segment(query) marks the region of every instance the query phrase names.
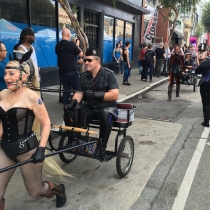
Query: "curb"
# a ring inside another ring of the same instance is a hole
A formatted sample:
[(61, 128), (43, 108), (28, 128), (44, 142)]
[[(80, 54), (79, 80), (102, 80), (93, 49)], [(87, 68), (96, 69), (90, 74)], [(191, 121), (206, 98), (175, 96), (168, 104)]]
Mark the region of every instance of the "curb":
[(116, 101), (119, 102), (126, 102), (126, 101), (134, 98), (138, 96), (136, 95), (141, 95), (145, 94), (155, 88), (167, 82), (168, 80), (168, 76), (167, 78), (160, 80), (142, 89), (138, 91), (128, 95)]

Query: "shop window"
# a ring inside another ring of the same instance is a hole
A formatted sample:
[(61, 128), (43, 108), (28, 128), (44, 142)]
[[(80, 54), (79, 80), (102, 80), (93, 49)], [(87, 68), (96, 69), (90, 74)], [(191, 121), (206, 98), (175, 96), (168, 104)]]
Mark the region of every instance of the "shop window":
[(35, 41), (34, 45), (36, 52), (37, 56), (38, 64), (41, 67), (46, 67), (57, 66), (57, 57), (55, 53), (56, 38), (56, 34), (55, 13), (55, 1), (47, 0), (30, 0), (31, 6), (30, 11), (31, 9), (31, 26), (32, 28), (35, 32)]
[(115, 44), (121, 40), (124, 45), (124, 21), (116, 19), (115, 32)]
[(103, 62), (106, 63), (113, 62), (113, 39), (114, 41), (113, 32), (113, 23), (114, 19), (113, 18), (108, 16), (104, 16), (104, 31), (103, 48)]
[(27, 0), (15, 0), (11, 1), (0, 1), (0, 41), (3, 41), (7, 49), (8, 53), (6, 60), (5, 58), (5, 62), (9, 62), (8, 55), (13, 52), (13, 48), (19, 41), (20, 34), (22, 29), (28, 26), (27, 17), (28, 16), (27, 11)]
[(128, 41), (130, 42), (130, 46), (129, 50), (130, 54), (130, 60), (132, 60), (132, 55), (133, 57), (132, 53), (133, 55), (133, 24), (131, 23), (126, 22), (126, 26), (125, 31), (126, 33), (125, 38), (125, 42)]

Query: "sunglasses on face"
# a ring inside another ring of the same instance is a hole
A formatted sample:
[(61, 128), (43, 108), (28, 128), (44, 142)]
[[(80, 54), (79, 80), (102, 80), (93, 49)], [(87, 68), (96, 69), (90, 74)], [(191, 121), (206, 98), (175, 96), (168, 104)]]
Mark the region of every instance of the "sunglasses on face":
[(1, 51), (8, 51), (6, 50), (0, 50)]
[(94, 60), (99, 60), (97, 59), (91, 59), (83, 58), (83, 60), (85, 63), (88, 62), (90, 63)]

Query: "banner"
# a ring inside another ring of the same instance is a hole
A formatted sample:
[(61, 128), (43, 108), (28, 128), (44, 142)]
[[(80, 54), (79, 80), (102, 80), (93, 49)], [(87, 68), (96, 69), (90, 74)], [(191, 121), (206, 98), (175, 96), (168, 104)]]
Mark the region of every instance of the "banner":
[(158, 15), (159, 9), (158, 7), (159, 3), (157, 3), (155, 7), (154, 12), (151, 16), (151, 17), (146, 30), (144, 36), (144, 42), (148, 43), (152, 43), (152, 38), (155, 37), (157, 23), (158, 19)]

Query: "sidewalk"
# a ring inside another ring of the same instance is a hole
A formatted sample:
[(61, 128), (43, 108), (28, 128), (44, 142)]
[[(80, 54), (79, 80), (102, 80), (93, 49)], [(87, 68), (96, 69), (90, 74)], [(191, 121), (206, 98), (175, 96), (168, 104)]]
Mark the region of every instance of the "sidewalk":
[[(123, 74), (120, 74), (116, 75), (117, 80), (119, 85), (119, 93), (120, 91), (118, 102), (122, 102), (141, 94), (144, 94), (154, 88), (166, 82), (167, 81), (167, 77), (163, 77), (159, 78), (154, 77), (152, 83), (148, 82), (141, 81), (141, 76), (139, 73), (138, 69), (132, 69), (131, 74), (131, 78), (129, 78), (129, 82), (132, 84), (130, 86), (124, 85), (122, 84), (123, 78)], [(51, 120), (53, 124), (58, 124), (62, 123), (63, 119), (63, 109), (62, 104), (58, 102), (59, 98), (59, 94), (57, 93), (51, 93), (43, 92), (43, 99)]]

